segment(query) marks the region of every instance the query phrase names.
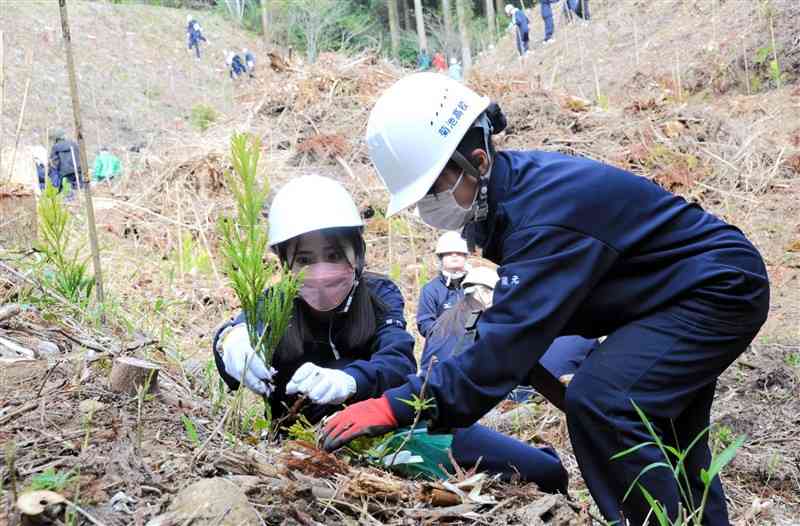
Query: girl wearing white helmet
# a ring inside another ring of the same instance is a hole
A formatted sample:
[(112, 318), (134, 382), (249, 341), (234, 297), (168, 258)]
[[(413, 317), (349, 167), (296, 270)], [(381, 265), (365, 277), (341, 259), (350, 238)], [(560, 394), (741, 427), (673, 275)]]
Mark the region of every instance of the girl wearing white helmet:
[[(644, 524), (651, 508), (640, 491), (625, 492), (636, 479), (675, 521), (683, 504), (671, 470), (644, 468), (665, 460), (657, 447), (633, 447), (653, 439), (631, 401), (646, 414), (664, 443), (682, 450), (707, 431), (717, 377), (747, 348), (768, 316), (770, 286), (762, 257), (740, 230), (642, 177), (596, 161), (543, 151), (495, 151), (490, 137), (506, 124), (497, 108), (466, 86), (437, 74), (419, 73), (402, 78), (380, 97), (371, 113), (366, 135), (371, 157), (391, 195), (390, 214), (415, 205), (425, 223), (451, 231), (464, 226), (467, 239), (482, 248), (482, 256), (500, 265), (493, 305), (482, 314), (478, 327), (481, 338), (463, 352), (433, 366), (424, 395), (434, 401), (423, 416), (439, 427), (471, 425), (520, 383), (530, 383), (565, 410), (571, 441), (583, 477), (605, 520)], [(415, 416), (403, 401), (419, 394), (424, 380), (411, 376), (408, 383), (385, 393), (383, 397), (354, 404), (327, 423), (325, 446), (331, 450), (355, 437), (405, 424)], [(590, 338), (609, 335), (582, 364), (565, 392), (557, 390), (539, 360), (558, 336), (574, 334)], [(702, 523), (713, 526), (730, 524), (720, 478), (714, 477), (704, 495), (700, 473), (710, 465), (711, 455), (706, 439), (699, 440), (683, 460), (693, 502), (706, 502)], [(632, 448), (628, 456), (612, 461), (614, 454)]]
[(365, 245), (362, 235), (363, 221), (350, 195), (342, 185), (331, 179), (318, 176), (306, 176), (294, 179), (282, 187), (275, 197), (269, 210), (269, 244), (280, 260), (294, 272), (305, 271), (305, 277), (289, 328), (279, 345), (272, 364), (264, 364), (251, 348), (242, 315), (224, 325), (214, 338), (214, 356), (220, 374), (231, 389), (237, 389), (240, 383), (257, 393), (269, 397), (273, 416), (279, 419), (300, 395), (306, 395), (310, 404), (302, 411), (313, 423), (345, 401), (351, 402), (377, 396), (390, 387), (397, 386), (416, 371), (412, 337), (405, 331), (404, 302), (400, 290), (388, 279), (365, 271)]
[(469, 253), (466, 241), (461, 237), (460, 232), (445, 232), (438, 240), (435, 251), (439, 260), (440, 272), (421, 289), (416, 318), (418, 330), (423, 337), (428, 337), (435, 322), (445, 311), (453, 306), (463, 298), (462, 281), (466, 273), (467, 257)]

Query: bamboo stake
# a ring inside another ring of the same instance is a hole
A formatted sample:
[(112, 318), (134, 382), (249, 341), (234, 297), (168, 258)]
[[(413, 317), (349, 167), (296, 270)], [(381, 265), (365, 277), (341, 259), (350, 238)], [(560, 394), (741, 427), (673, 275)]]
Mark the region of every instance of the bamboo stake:
[(3, 120), (5, 97), (5, 65), (4, 42), (4, 32), (0, 29), (0, 174), (2, 174), (2, 155), (4, 131), (3, 126)]
[[(15, 142), (11, 154), (11, 160), (8, 172), (7, 178), (10, 182), (13, 173), (16, 160), (16, 153), (18, 148), (25, 112), (27, 100), (32, 78), (33, 69), (31, 68), (27, 79), (24, 91), (21, 108), (16, 129)], [(29, 52), (29, 63), (31, 63), (32, 56)]]
[[(781, 71), (777, 51), (774, 28), (774, 18), (772, 13), (770, 10), (769, 17), (769, 23), (773, 56), (774, 61), (776, 66), (776, 78), (774, 79), (776, 84), (776, 88), (780, 90), (782, 86)], [(769, 69), (772, 71), (772, 68)]]
[[(71, 43), (71, 36), (67, 10), (66, 0), (59, 0), (59, 7), (63, 38), (66, 56), (76, 136), (79, 149), (81, 168), (76, 175), (79, 180), (88, 173), (88, 163), (81, 119), (80, 106), (74, 60)], [(104, 293), (96, 226), (91, 190), (88, 180), (84, 180), (82, 185), (85, 199), (85, 206), (96, 285), (98, 304), (104, 305)], [(105, 323), (105, 314), (101, 309), (101, 321)]]
[(742, 51), (744, 62), (745, 74), (746, 80), (747, 94), (752, 96), (751, 89), (751, 80), (750, 76), (748, 59), (747, 54), (747, 49), (745, 44), (743, 41), (742, 46)]

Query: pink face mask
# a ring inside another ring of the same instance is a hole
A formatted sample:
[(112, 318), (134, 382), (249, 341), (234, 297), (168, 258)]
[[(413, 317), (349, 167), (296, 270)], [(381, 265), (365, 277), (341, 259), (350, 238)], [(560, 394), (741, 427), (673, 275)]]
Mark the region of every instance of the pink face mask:
[(341, 305), (353, 287), (354, 281), (354, 272), (348, 263), (316, 263), (305, 267), (303, 285), (298, 295), (312, 308), (320, 312), (328, 312)]

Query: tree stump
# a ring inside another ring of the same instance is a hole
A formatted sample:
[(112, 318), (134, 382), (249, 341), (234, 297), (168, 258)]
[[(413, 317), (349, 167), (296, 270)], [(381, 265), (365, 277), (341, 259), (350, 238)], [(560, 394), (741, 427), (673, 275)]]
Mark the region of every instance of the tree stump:
[(159, 368), (156, 364), (143, 360), (131, 357), (119, 357), (114, 360), (109, 379), (109, 386), (112, 391), (134, 395), (136, 395), (140, 386), (144, 386), (147, 393), (155, 392), (158, 388), (158, 376)]
[(65, 498), (59, 494), (52, 491), (42, 490), (28, 492), (20, 495), (17, 501), (17, 507), (21, 514), (21, 526), (36, 526), (48, 524), (53, 524), (58, 520), (64, 517), (65, 504), (66, 502)]
[(34, 194), (26, 189), (10, 189), (5, 187), (0, 189), (0, 246), (12, 251), (25, 251), (32, 248), (37, 238), (37, 225), (36, 198)]

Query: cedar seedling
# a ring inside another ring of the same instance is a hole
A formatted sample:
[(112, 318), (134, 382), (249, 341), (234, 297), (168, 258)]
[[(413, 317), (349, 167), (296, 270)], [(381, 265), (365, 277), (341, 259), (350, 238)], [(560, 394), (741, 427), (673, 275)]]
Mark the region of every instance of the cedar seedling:
[(75, 474), (70, 472), (57, 471), (51, 467), (46, 470), (32, 477), (27, 491), (48, 490), (58, 492), (62, 491), (76, 479)]
[[(269, 183), (260, 184), (257, 179), (257, 167), (260, 155), (260, 140), (247, 134), (235, 134), (231, 140), (231, 152), (234, 172), (226, 174), (226, 181), (235, 198), (237, 213), (236, 218), (225, 218), (220, 223), (221, 245), (223, 256), (223, 269), (241, 304), (251, 344), (267, 366), (271, 365), (274, 352), (289, 324), (295, 299), (299, 291), (302, 276), (296, 276), (276, 263), (263, 261), (268, 247), (267, 227), (262, 220), (262, 208), (269, 191)], [(268, 401), (264, 399), (268, 425), (271, 425), (271, 411)]]
[(185, 432), (193, 447), (198, 448), (200, 444), (199, 436), (195, 425), (191, 418), (184, 414), (185, 415), (181, 415), (181, 420), (183, 424)]
[(80, 247), (71, 248), (73, 234), (75, 229), (71, 215), (64, 205), (62, 195), (46, 178), (46, 185), (37, 205), (37, 211), (41, 235), (38, 248), (45, 255), (45, 261), (53, 267), (54, 271), (49, 281), (52, 287), (72, 302), (81, 307), (86, 307), (95, 284), (95, 278), (90, 276), (87, 265), (89, 257), (81, 258)]

